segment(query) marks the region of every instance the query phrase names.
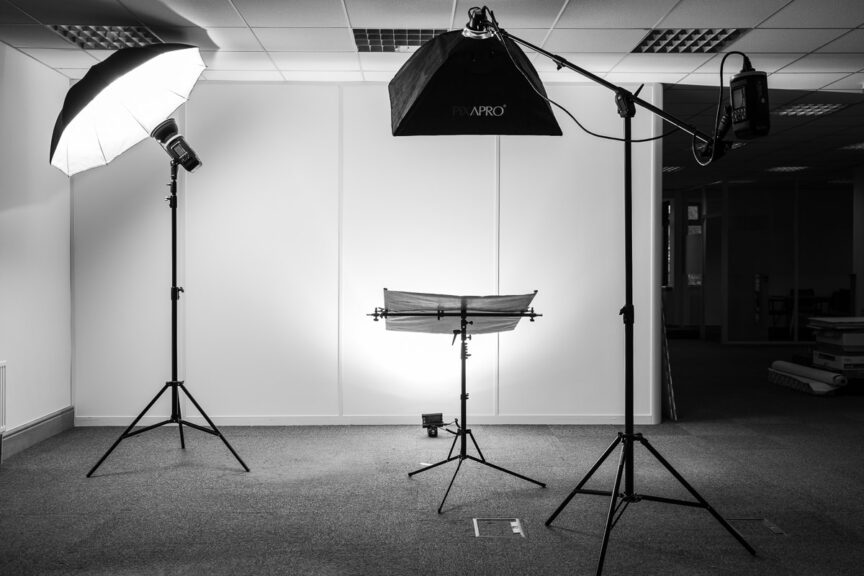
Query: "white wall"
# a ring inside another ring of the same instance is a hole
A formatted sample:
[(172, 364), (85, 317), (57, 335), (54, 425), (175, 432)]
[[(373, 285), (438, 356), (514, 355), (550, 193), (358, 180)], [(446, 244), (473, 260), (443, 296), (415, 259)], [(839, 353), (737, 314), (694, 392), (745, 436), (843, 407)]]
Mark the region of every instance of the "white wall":
[[(107, 165), (76, 174), (72, 179), (73, 219), (73, 289), (75, 354), (73, 388), (76, 417), (95, 415), (116, 417), (115, 423), (129, 423), (129, 415), (136, 415), (170, 377), (170, 254), (170, 211), (165, 200), (170, 174), (170, 159), (154, 140), (146, 139)], [(164, 398), (154, 409), (154, 413), (165, 415), (170, 405)], [(183, 214), (186, 195), (180, 194), (178, 211)]]
[[(382, 303), (382, 289), (480, 294), (540, 291), (534, 304), (543, 317), (500, 336), (478, 336), (470, 343), (469, 410), (476, 422), (610, 422), (623, 420), (623, 325), (618, 313), (623, 303), (623, 147), (587, 137), (567, 119), (560, 119), (565, 137), (391, 137), (386, 84), (198, 84), (186, 108), (187, 138), (205, 164), (187, 179), (180, 196), (185, 199), (185, 372), (187, 386), (217, 423), (416, 423), (421, 412), (440, 411), (455, 417), (459, 404), (459, 355), (446, 336), (388, 332), (365, 315)], [(77, 322), (76, 423), (122, 424), (135, 415), (168, 377), (167, 209), (153, 206), (168, 158), (150, 141), (119, 163), (75, 181), (75, 290)], [(659, 421), (657, 353), (657, 219), (659, 212), (659, 145), (641, 144), (635, 153), (636, 373), (637, 422)], [(550, 91), (599, 132), (622, 134), (612, 94), (593, 86), (557, 85)], [(634, 135), (647, 137), (659, 125), (644, 111), (634, 121)], [(644, 97), (659, 103), (659, 86)]]
[(68, 178), (49, 164), (49, 146), (54, 123), (68, 88), (68, 79), (12, 49), (0, 44), (0, 168), (0, 360), (7, 360), (7, 428), (12, 430), (70, 406), (71, 316), (69, 269), (70, 243), (70, 207)]

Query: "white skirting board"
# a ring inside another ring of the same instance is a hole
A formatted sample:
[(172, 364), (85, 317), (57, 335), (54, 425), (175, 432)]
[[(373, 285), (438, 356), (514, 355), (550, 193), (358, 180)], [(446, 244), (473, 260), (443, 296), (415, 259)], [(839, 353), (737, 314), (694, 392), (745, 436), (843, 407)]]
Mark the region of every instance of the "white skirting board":
[[(352, 425), (421, 425), (421, 414), (407, 415), (285, 415), (259, 416), (220, 416), (207, 413), (217, 426), (281, 426)], [(624, 414), (599, 415), (595, 414), (553, 415), (474, 415), (468, 413), (469, 425), (624, 425)], [(96, 426), (128, 426), (135, 416), (88, 417), (75, 415), (74, 423), (75, 427)], [(166, 419), (167, 414), (147, 415), (139, 421), (138, 426), (151, 425)], [(636, 414), (633, 419), (637, 425), (653, 425), (655, 419), (649, 414)], [(197, 424), (206, 425), (204, 418), (184, 415), (185, 419)], [(456, 412), (443, 414), (445, 421), (458, 416)]]
[(1, 457), (5, 460), (15, 454), (59, 433), (72, 428), (74, 420), (74, 407), (69, 406), (9, 431), (2, 438), (3, 448)]

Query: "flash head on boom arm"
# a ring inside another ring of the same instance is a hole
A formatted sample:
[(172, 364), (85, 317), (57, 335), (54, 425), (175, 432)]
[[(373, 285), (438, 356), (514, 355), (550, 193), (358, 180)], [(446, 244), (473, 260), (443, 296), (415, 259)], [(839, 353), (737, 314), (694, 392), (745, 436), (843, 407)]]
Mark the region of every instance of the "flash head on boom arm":
[(730, 80), (730, 93), (732, 128), (736, 137), (742, 139), (751, 139), (767, 135), (770, 130), (770, 122), (767, 77), (766, 73), (754, 70), (748, 57), (744, 56), (744, 65), (741, 71)]
[(475, 7), (470, 8), (468, 12), (469, 21), (464, 26), (462, 34), (466, 37), (476, 39), (486, 39), (493, 36), (493, 32), (486, 17), (486, 13), (490, 10), (484, 6), (483, 8)]

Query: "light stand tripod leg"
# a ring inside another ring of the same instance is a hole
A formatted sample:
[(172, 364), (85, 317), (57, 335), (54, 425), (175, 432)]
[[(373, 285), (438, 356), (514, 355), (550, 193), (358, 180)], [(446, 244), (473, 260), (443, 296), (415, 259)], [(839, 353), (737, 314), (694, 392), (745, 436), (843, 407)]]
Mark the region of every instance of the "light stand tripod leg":
[(455, 435), (449, 451), (448, 454), (448, 462), (451, 457), (452, 457), (452, 453), (456, 445), (457, 440), (459, 439), (459, 435), (461, 432)]
[(742, 535), (723, 518), (682, 476), (645, 438), (640, 437), (640, 441), (645, 447), (672, 475), (699, 503), (704, 508), (752, 555), (756, 555), (755, 549), (744, 539)]
[(180, 387), (193, 404), (198, 411), (204, 418), (212, 429), (214, 434), (220, 438), (232, 454), (245, 470), (247, 472), (251, 471), (224, 436), (222, 434), (206, 413), (200, 406), (192, 395), (191, 395), (182, 382), (178, 382)]
[(444, 496), (438, 509), (438, 513), (441, 514), (442, 512), (443, 506), (448, 496), (457, 475), (461, 467), (464, 458), (457, 457), (459, 461), (456, 469)]
[(414, 475), (421, 473), (441, 465), (451, 462), (460, 458), (458, 455), (456, 456), (449, 457), (446, 459), (438, 462), (424, 467), (422, 468), (408, 473), (408, 476), (411, 477)]
[(185, 449), (185, 442), (183, 428), (183, 424), (180, 407), (179, 396), (176, 383), (172, 383), (172, 408), (171, 421), (177, 423), (181, 442), (181, 449)]
[(572, 499), (582, 488), (598, 469), (622, 440), (622, 435), (619, 434), (617, 438), (611, 444), (577, 485), (553, 513), (546, 521), (544, 525), (549, 526), (555, 519), (566, 507)]
[[(87, 474), (86, 477), (90, 477), (99, 467), (102, 463), (120, 443), (124, 439), (129, 436), (130, 431), (135, 427), (139, 420), (143, 417), (162, 395), (171, 383), (166, 383), (163, 387), (146, 406), (126, 429), (116, 440), (108, 450), (92, 468)], [(167, 423), (168, 421), (158, 424), (161, 425)]]
[(468, 433), (480, 457), (481, 461), (485, 462), (485, 459), (479, 446), (473, 434), (470, 430), (465, 431)]
[(481, 460), (477, 458), (467, 454), (466, 458), (487, 466), (494, 469), (508, 474), (521, 479), (535, 484), (545, 488), (546, 484), (528, 477), (491, 463), (485, 460)]
[(610, 501), (609, 511), (607, 517), (596, 573), (597, 576), (601, 575), (610, 536), (613, 524), (619, 496), (619, 492), (627, 453), (625, 440), (625, 444), (622, 448), (617, 471), (615, 482)]

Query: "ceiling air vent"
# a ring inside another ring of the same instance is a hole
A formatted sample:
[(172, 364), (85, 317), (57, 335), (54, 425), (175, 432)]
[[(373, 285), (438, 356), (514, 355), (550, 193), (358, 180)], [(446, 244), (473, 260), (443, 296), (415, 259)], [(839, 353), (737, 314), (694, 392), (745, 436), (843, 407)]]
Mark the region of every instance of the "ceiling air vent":
[(808, 117), (823, 116), (837, 111), (845, 107), (845, 104), (832, 103), (830, 104), (791, 104), (777, 109), (774, 113), (779, 116), (802, 117)]
[(156, 44), (161, 44), (162, 40), (146, 27), (142, 26), (108, 26), (86, 25), (51, 25), (47, 26), (68, 41), (84, 49), (101, 49), (110, 50), (151, 45)]
[(356, 45), (359, 52), (410, 52), (434, 37), (448, 31), (444, 29), (390, 29), (354, 28), (353, 32)]
[(719, 29), (653, 29), (632, 52), (636, 53), (692, 53), (703, 54), (720, 52), (748, 31), (748, 29), (726, 28)]

